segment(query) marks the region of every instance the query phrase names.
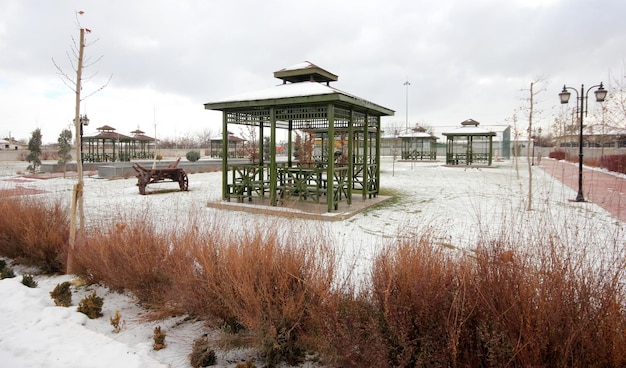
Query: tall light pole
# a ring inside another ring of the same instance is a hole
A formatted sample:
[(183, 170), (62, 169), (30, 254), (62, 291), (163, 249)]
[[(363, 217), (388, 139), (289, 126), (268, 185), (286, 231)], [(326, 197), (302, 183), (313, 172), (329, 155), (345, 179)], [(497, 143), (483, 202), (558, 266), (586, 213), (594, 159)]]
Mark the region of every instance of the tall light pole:
[(583, 184), (583, 117), (587, 115), (588, 97), (589, 92), (594, 88), (598, 87), (598, 89), (594, 92), (596, 97), (596, 102), (604, 102), (608, 91), (603, 88), (603, 83), (588, 88), (585, 94), (584, 84), (581, 86), (580, 93), (574, 88), (564, 85), (563, 89), (559, 94), (561, 104), (567, 104), (569, 100), (571, 93), (566, 90), (572, 90), (576, 92), (577, 98), (577, 109), (578, 109), (580, 129), (579, 134), (579, 174), (578, 193), (575, 202), (585, 202), (582, 186)]
[(404, 84), (405, 87), (406, 85), (406, 116), (405, 125), (406, 134), (408, 134), (408, 94), (409, 86), (411, 85), (409, 81), (407, 80)]

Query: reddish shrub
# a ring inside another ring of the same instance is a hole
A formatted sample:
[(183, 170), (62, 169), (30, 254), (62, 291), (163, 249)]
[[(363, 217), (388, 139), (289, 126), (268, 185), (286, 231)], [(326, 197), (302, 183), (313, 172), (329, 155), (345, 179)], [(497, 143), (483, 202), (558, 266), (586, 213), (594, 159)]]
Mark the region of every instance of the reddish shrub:
[(561, 160), (565, 159), (566, 155), (566, 152), (562, 151), (553, 151), (549, 153), (549, 158), (558, 159), (556, 160)]
[(608, 156), (603, 156), (600, 161), (602, 166), (603, 167), (610, 171), (621, 173), (626, 173), (626, 155), (610, 155)]

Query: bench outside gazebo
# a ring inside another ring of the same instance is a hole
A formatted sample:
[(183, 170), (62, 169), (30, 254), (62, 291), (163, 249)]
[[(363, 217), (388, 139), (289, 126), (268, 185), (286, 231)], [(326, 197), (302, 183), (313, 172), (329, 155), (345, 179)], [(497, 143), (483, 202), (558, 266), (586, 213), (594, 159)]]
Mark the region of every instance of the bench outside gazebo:
[[(309, 62), (304, 62), (275, 72), (273, 76), (282, 80), (282, 84), (263, 90), (251, 92), (205, 104), (205, 109), (222, 111), (222, 150), (222, 200), (252, 201), (253, 197), (267, 199), (273, 207), (294, 201), (303, 202), (326, 203), (328, 212), (336, 211), (340, 202), (351, 204), (354, 192), (360, 192), (363, 200), (378, 196), (380, 185), (380, 151), (381, 117), (393, 115), (394, 111), (329, 86), (331, 82), (337, 81), (337, 76)], [(249, 164), (228, 165), (229, 124), (247, 126), (257, 130), (256, 154), (252, 156)], [(295, 160), (294, 134), (310, 134), (317, 141), (324, 141), (319, 155), (298, 155), (299, 159)], [(280, 128), (287, 136), (287, 162), (277, 162), (277, 132)], [(341, 152), (341, 160), (336, 160), (336, 141), (348, 143), (345, 152)], [(269, 128), (269, 140), (265, 135)]]
[(461, 123), (462, 126), (453, 131), (441, 133), (447, 137), (446, 148), (446, 164), (455, 166), (460, 165), (468, 166), (479, 164), (485, 164), (490, 167), (493, 160), (493, 138), (496, 134), (495, 132), (477, 127), (480, 123), (472, 119), (468, 119)]

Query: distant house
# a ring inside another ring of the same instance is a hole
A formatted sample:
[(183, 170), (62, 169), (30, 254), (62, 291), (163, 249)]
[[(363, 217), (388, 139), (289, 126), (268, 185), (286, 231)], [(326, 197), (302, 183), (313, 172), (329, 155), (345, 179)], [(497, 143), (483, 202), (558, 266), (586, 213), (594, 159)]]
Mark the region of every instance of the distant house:
[(0, 139), (0, 150), (17, 150), (19, 149), (19, 145), (14, 142), (9, 142), (11, 141), (7, 140), (2, 139), (1, 141)]
[[(626, 147), (626, 129), (613, 128), (609, 128), (598, 125), (590, 125), (583, 128), (583, 147), (588, 148), (601, 148), (599, 147), (618, 149)], [(580, 138), (580, 131), (576, 128), (566, 134), (564, 134), (555, 138), (556, 145), (561, 148), (578, 147)]]

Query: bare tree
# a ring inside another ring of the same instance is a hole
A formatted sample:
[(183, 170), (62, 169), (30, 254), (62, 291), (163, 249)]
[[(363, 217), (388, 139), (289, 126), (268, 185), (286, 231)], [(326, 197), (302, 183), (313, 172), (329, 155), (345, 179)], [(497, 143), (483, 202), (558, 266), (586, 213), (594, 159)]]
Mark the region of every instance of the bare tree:
[[(75, 94), (75, 114), (74, 119), (76, 143), (76, 154), (78, 183), (74, 186), (73, 190), (70, 221), (71, 221), (69, 242), (70, 248), (68, 252), (67, 267), (69, 273), (72, 269), (72, 256), (71, 254), (77, 243), (82, 244), (84, 237), (84, 219), (83, 196), (84, 181), (83, 180), (83, 171), (80, 148), (82, 144), (80, 132), (82, 128), (80, 109), (80, 102), (105, 88), (111, 80), (112, 74), (104, 85), (83, 97), (81, 97), (82, 87), (82, 82), (94, 76), (83, 77), (83, 69), (96, 63), (101, 57), (92, 62), (84, 57), (84, 50), (86, 46), (85, 39), (85, 33), (89, 33), (92, 31), (82, 27), (78, 18), (85, 13), (79, 10), (76, 15), (76, 22), (80, 31), (80, 35), (78, 45), (72, 37), (73, 43), (71, 50), (72, 54), (66, 53), (71, 65), (77, 64), (73, 68), (76, 73), (75, 79), (63, 71), (53, 58), (52, 60), (62, 80)], [(77, 211), (79, 218), (79, 226), (78, 237), (76, 231)]]
[(210, 129), (204, 128), (206, 129), (201, 130), (196, 133), (198, 143), (199, 143), (200, 147), (209, 147), (210, 141), (212, 137), (212, 133)]
[(610, 80), (609, 91), (605, 104), (603, 104), (605, 118), (605, 122), (609, 127), (621, 129), (626, 129), (626, 63), (622, 66), (622, 70), (618, 77), (615, 77)]
[(534, 132), (533, 123), (534, 119), (541, 115), (541, 111), (536, 108), (538, 102), (536, 97), (547, 89), (547, 83), (543, 81), (541, 77), (536, 77), (535, 80), (530, 83), (529, 94), (527, 99), (528, 105), (524, 108), (528, 113), (528, 122), (529, 122), (527, 131), (528, 135), (527, 144), (527, 162), (529, 174), (529, 186), (527, 210), (532, 210), (532, 166), (531, 161), (531, 144), (534, 144), (533, 139), (535, 134)]
[(244, 144), (243, 153), (244, 157), (247, 157), (250, 163), (258, 163), (260, 158), (260, 154), (259, 149), (260, 145), (256, 126), (248, 125), (245, 130), (243, 129), (240, 130), (240, 134), (245, 141)]

